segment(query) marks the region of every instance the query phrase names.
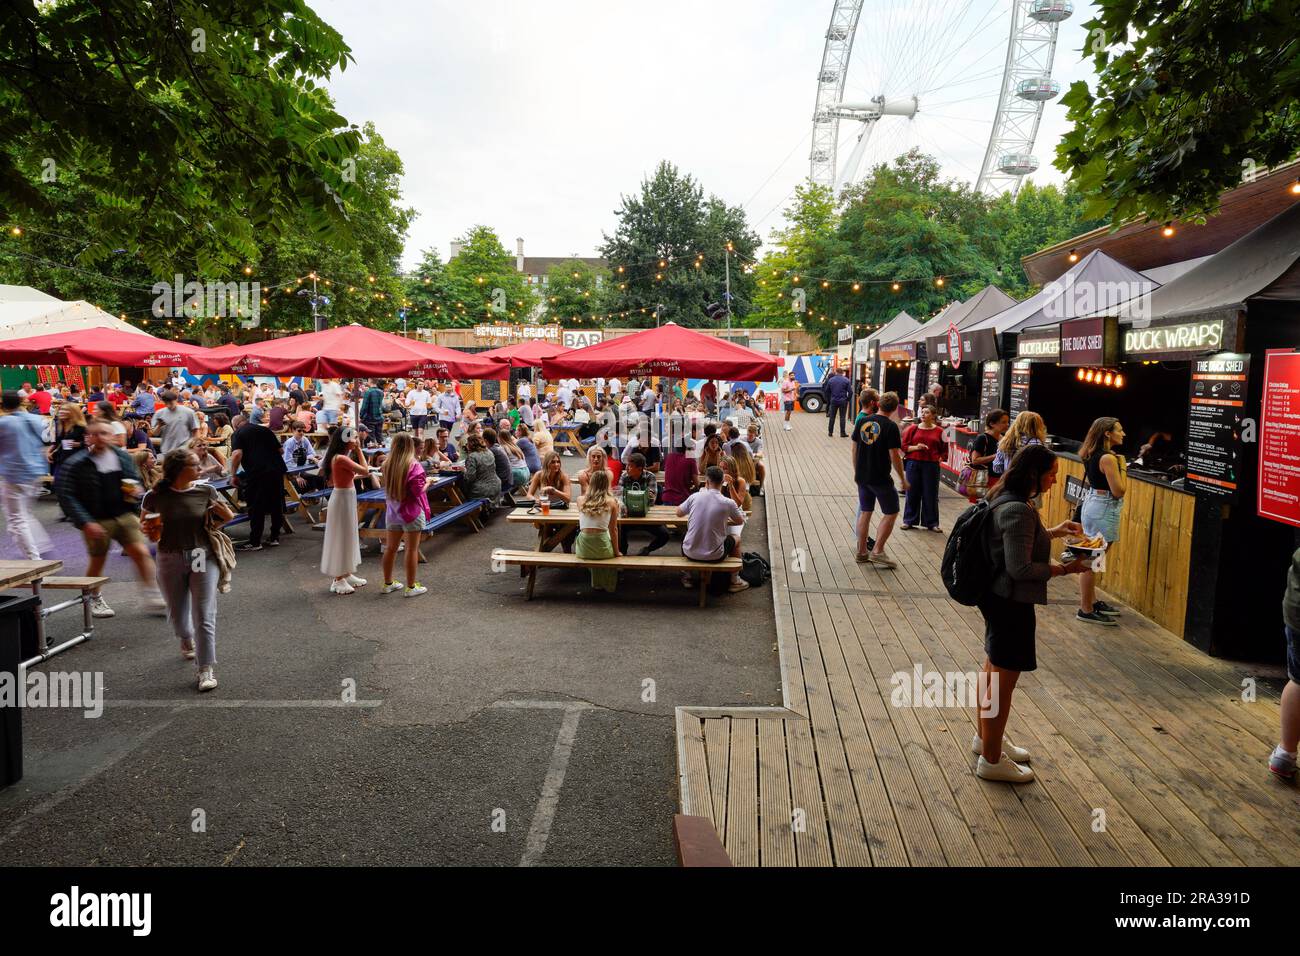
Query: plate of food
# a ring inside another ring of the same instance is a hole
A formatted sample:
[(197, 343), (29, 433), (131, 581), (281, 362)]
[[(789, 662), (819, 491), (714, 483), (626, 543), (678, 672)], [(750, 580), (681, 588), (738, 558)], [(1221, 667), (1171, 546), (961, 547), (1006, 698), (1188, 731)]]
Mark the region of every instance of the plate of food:
[(1070, 561), (1078, 559), (1087, 560), (1093, 559), (1106, 550), (1107, 545), (1104, 538), (1100, 534), (1096, 535), (1066, 539), (1066, 552), (1063, 556), (1063, 560)]

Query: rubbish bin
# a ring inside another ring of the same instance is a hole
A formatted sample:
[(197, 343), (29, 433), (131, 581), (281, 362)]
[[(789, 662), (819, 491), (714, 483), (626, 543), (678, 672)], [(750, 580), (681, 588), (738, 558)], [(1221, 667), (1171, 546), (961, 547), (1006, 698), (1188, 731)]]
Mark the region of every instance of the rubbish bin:
[(23, 772), (22, 749), (21, 701), (25, 695), (25, 688), (19, 680), (19, 666), (24, 657), (24, 634), (34, 635), (40, 605), (36, 596), (4, 595), (0, 597), (0, 679), (11, 685), (14, 694), (0, 697), (0, 788), (6, 787), (20, 780)]

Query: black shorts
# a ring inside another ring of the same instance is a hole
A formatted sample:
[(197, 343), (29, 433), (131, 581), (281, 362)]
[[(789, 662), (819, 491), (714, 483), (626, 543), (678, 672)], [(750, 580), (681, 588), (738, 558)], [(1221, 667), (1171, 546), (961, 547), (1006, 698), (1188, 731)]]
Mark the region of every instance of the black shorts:
[(979, 601), (978, 606), (985, 620), (985, 650), (990, 662), (1000, 668), (1022, 672), (1036, 670), (1035, 640), (1036, 622), (1034, 604), (1004, 598), (990, 592)]
[(428, 417), (427, 415), (418, 415), (412, 414), (410, 417), (410, 422), (412, 430), (422, 430), (425, 428)]
[(721, 554), (716, 556), (702, 559), (692, 557), (691, 555), (687, 555), (683, 552), (684, 556), (691, 560), (706, 562), (713, 562), (720, 561), (732, 556), (734, 554), (738, 540), (735, 536), (728, 534), (725, 539)]

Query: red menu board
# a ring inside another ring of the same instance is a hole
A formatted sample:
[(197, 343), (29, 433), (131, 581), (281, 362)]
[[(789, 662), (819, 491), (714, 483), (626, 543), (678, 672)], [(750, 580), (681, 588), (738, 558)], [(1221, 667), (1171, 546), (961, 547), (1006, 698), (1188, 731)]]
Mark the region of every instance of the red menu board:
[(1285, 349), (1266, 351), (1259, 442), (1258, 514), (1263, 517), (1300, 527), (1300, 351)]

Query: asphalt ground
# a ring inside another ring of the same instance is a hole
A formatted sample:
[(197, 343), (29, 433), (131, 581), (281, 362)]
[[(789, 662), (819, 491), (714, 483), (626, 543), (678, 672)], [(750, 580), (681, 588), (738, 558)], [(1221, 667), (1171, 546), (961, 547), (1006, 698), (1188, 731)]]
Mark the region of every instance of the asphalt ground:
[[(534, 601), (526, 602), (518, 569), (494, 574), (489, 557), (493, 547), (532, 548), (536, 540), (531, 526), (508, 526), (501, 511), (480, 535), (454, 528), (425, 545), (432, 562), (420, 570), (430, 594), (416, 599), (380, 594), (378, 553), (367, 551), (361, 572), (371, 583), (347, 597), (330, 595), (318, 567), (321, 537), (300, 518), (280, 548), (240, 556), (232, 593), (219, 598), (218, 690), (200, 696), (166, 621), (145, 611), (127, 558), (113, 554), (105, 594), (118, 616), (98, 622), (94, 639), (42, 664), (42, 671), (102, 672), (106, 702), (100, 718), (62, 707), (24, 709), (25, 779), (0, 792), (0, 865), (264, 865), (268, 864), (509, 865), (673, 865), (671, 824), (678, 798), (673, 713), (678, 705), (779, 704), (780, 690), (770, 586), (711, 598), (707, 609), (670, 574), (623, 574), (616, 596), (592, 591), (585, 572), (540, 571)], [(85, 569), (80, 537), (46, 498), (36, 508), (69, 575)], [(759, 498), (741, 546), (767, 554), (764, 502)], [(78, 633), (79, 614), (71, 609), (49, 619), (51, 642)], [(4, 534), (0, 556), (19, 556)]]

